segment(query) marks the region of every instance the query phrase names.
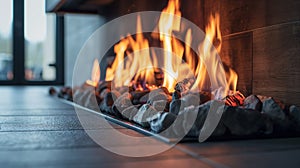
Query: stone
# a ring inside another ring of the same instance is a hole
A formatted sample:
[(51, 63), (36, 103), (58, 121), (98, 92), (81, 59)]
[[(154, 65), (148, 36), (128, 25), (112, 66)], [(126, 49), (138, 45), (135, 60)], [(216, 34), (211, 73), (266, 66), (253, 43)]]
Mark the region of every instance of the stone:
[[(200, 134), (200, 132), (202, 128), (208, 113), (210, 106), (210, 104), (208, 103), (206, 104), (200, 105), (196, 107), (194, 112), (197, 113), (197, 117), (192, 127), (189, 131), (187, 135), (193, 137), (198, 137)], [(179, 114), (184, 115), (188, 114), (187, 113), (186, 111), (185, 113), (187, 114), (182, 113)]]
[(163, 92), (158, 92), (154, 93), (150, 92), (149, 97), (147, 102), (148, 104), (153, 105), (153, 102), (156, 101), (160, 100), (169, 101), (169, 97)]
[(268, 116), (273, 120), (283, 120), (285, 119), (285, 115), (283, 111), (280, 107), (275, 101), (273, 98), (267, 98), (263, 100), (262, 113), (266, 114)]
[(128, 121), (133, 121), (134, 116), (137, 114), (138, 110), (138, 109), (137, 107), (132, 105), (133, 106), (130, 106), (126, 108), (122, 111), (121, 112), (122, 117), (125, 119), (130, 120)]
[(173, 100), (170, 104), (170, 108), (169, 112), (175, 115), (178, 115), (179, 111), (183, 109), (183, 106), (180, 105), (185, 103), (181, 100)]
[(101, 81), (98, 85), (97, 89), (96, 87), (96, 92), (100, 93), (104, 90), (106, 89), (111, 90), (111, 88), (112, 82), (110, 81)]
[(227, 129), (223, 122), (221, 121), (220, 121), (217, 126), (213, 132), (211, 136), (214, 137), (222, 136), (226, 133)]
[(160, 87), (159, 89), (163, 92), (168, 95), (170, 95), (170, 94), (169, 90), (165, 87)]
[(169, 103), (165, 100), (158, 100), (153, 102), (153, 107), (158, 111), (163, 111), (168, 110), (168, 106), (167, 108), (168, 104)]
[(149, 91), (141, 91), (135, 90), (137, 91), (133, 91), (129, 93), (132, 95), (132, 101), (134, 105), (138, 104), (142, 104), (143, 102), (143, 104), (147, 102), (149, 94)]
[(150, 118), (153, 119), (152, 117), (158, 113), (160, 113), (150, 105), (149, 104), (145, 104), (141, 106), (138, 111), (136, 115), (134, 116), (133, 121), (137, 123), (146, 128), (149, 128), (150, 126)]
[(300, 132), (300, 111), (298, 107), (294, 105), (292, 105), (291, 107), (290, 105), (289, 112), (290, 118), (293, 123), (294, 123), (294, 127), (297, 132)]
[(177, 83), (175, 86), (174, 90), (180, 93), (181, 96), (183, 96), (187, 94), (190, 90), (190, 89), (194, 83), (196, 81), (192, 78), (187, 78), (182, 81)]
[(78, 105), (84, 106), (89, 99), (89, 95), (91, 92), (91, 90), (81, 90), (83, 91), (79, 91), (75, 94), (73, 95), (75, 96), (74, 99), (75, 103), (80, 104)]
[(283, 110), (288, 106), (281, 101), (276, 99), (275, 98), (275, 102), (279, 105), (279, 107)]
[[(176, 116), (175, 114), (171, 113), (166, 113), (168, 114), (162, 113), (155, 121), (154, 119), (151, 123), (151, 130), (155, 132), (158, 132), (165, 131), (161, 133), (161, 134), (167, 137), (172, 138), (179, 138), (183, 136), (193, 137), (197, 137), (198, 138), (203, 127), (204, 123), (206, 120), (207, 115), (210, 108), (211, 101), (202, 105), (196, 106), (198, 107), (191, 106), (187, 107), (180, 111), (178, 115)], [(217, 126), (215, 130), (213, 130), (212, 135), (218, 136), (223, 135), (226, 131), (226, 127), (220, 122)], [(167, 130), (165, 129), (168, 128)]]
[(112, 110), (112, 106), (107, 106), (104, 102), (103, 100), (99, 105), (99, 108), (101, 112), (111, 114), (113, 115), (114, 114)]
[(112, 109), (113, 103), (114, 105), (114, 100), (118, 99), (117, 98), (116, 93), (114, 92), (108, 92), (105, 96), (103, 101), (101, 102), (99, 106), (101, 111), (104, 112), (114, 115), (115, 115)]
[(124, 110), (126, 108), (133, 105), (131, 101), (132, 97), (128, 92), (125, 92), (125, 93), (118, 97), (117, 98), (114, 102), (113, 107), (112, 105), (112, 109), (115, 115), (119, 116), (121, 114), (120, 112)]
[(162, 87), (160, 88), (154, 89), (149, 92), (149, 98), (153, 97), (160, 93), (168, 95), (170, 94), (168, 90), (166, 89), (168, 88)]
[(75, 91), (74, 89), (73, 96), (73, 101), (77, 103), (78, 105), (79, 103), (78, 102), (78, 98), (79, 100), (82, 95), (83, 91), (80, 89), (76, 89)]
[(104, 98), (104, 100), (103, 100), (106, 105), (108, 106), (112, 106), (114, 102), (114, 99), (116, 99), (115, 95), (113, 94), (115, 93), (109, 92), (108, 92)]
[(56, 95), (57, 93), (56, 89), (54, 87), (50, 87), (49, 90), (49, 94), (52, 95)]
[(180, 99), (183, 100), (185, 103), (182, 105), (185, 107), (193, 105), (194, 106), (198, 106), (200, 103), (200, 99), (199, 95), (197, 96), (194, 94), (188, 94), (184, 96)]
[(162, 112), (162, 113), (155, 114), (157, 115), (150, 123), (151, 130), (156, 133), (159, 133), (170, 127), (175, 120), (176, 119), (176, 115), (175, 115), (171, 113), (166, 112)]
[(130, 91), (128, 86), (122, 86), (115, 89), (121, 94), (124, 94)]
[(189, 91), (189, 90), (195, 81), (193, 78), (187, 78), (183, 80), (184, 81), (178, 82), (175, 86), (175, 90), (181, 92), (179, 93), (183, 94)]
[(138, 99), (135, 100), (134, 98), (134, 101), (137, 102), (133, 104), (146, 104), (149, 98), (149, 94), (147, 94), (143, 96)]
[[(217, 101), (215, 99), (204, 104), (197, 106), (195, 109), (197, 113), (197, 117), (192, 127), (187, 135), (187, 136), (194, 137), (200, 137), (201, 131), (205, 131), (204, 132), (201, 132), (205, 135), (214, 136), (221, 136), (225, 134), (226, 130), (226, 128), (221, 119), (217, 124), (216, 128), (210, 128), (210, 122), (213, 122), (213, 120), (209, 119), (211, 120), (207, 119), (207, 118), (208, 114), (209, 111), (212, 103), (216, 102), (220, 103)], [(206, 120), (207, 120), (208, 124), (205, 128), (203, 127)], [(215, 129), (213, 130), (212, 130), (211, 134), (212, 135), (206, 134), (211, 131), (208, 129)], [(210, 112), (214, 112), (216, 111), (212, 111)], [(216, 116), (211, 116), (214, 117)], [(203, 130), (204, 129), (205, 129), (207, 130)], [(216, 115), (218, 115), (217, 113)]]
[(99, 98), (95, 93), (95, 91), (91, 90), (74, 89), (73, 99), (74, 99), (73, 101), (79, 105), (86, 107), (90, 109), (92, 109), (96, 111), (100, 111), (99, 110), (98, 104)]
[(289, 111), (290, 117), (291, 115), (300, 126), (300, 111), (298, 107), (294, 105), (293, 105), (291, 106), (290, 106)]
[(241, 136), (243, 135), (264, 134), (271, 134), (273, 131), (273, 126), (272, 122), (269, 117), (265, 115), (258, 111), (251, 109), (245, 109), (237, 107), (227, 106), (226, 106), (224, 110), (225, 110), (221, 119), (224, 124), (228, 129), (232, 135), (237, 135)]
[(190, 133), (196, 131), (191, 129), (200, 121), (197, 121), (198, 110), (196, 107), (192, 106), (188, 107), (190, 108), (184, 108), (182, 111), (181, 110), (177, 116), (176, 120), (174, 122), (168, 130), (168, 136), (175, 137), (182, 137), (187, 135), (190, 136), (189, 132)]
[(88, 92), (87, 97), (84, 103), (84, 107), (89, 108), (87, 109), (91, 109), (95, 111), (99, 111), (99, 107), (97, 102), (97, 98), (96, 97), (95, 92)]
[(103, 100), (106, 96), (106, 94), (112, 92), (108, 89), (103, 89), (105, 90), (102, 90), (99, 94), (100, 99)]
[(253, 109), (253, 110), (262, 111), (262, 103), (259, 98), (255, 95), (251, 95), (247, 97), (244, 101), (244, 108)]
[(181, 98), (181, 95), (179, 91), (174, 91), (172, 94), (172, 100), (177, 100)]
[(261, 100), (259, 101), (263, 102), (268, 99), (272, 98), (272, 97), (261, 95), (257, 95), (257, 97)]
[(273, 124), (274, 134), (285, 134), (289, 132), (294, 132), (296, 129), (295, 124), (290, 116), (286, 116), (285, 112), (282, 110), (286, 107), (285, 106), (282, 102), (278, 104), (279, 101), (277, 101), (270, 97), (268, 98), (265, 97), (262, 99), (263, 101), (262, 113), (270, 117)]
[(70, 87), (62, 87), (57, 95), (60, 99), (61, 98), (71, 101), (73, 101), (73, 97), (72, 88)]

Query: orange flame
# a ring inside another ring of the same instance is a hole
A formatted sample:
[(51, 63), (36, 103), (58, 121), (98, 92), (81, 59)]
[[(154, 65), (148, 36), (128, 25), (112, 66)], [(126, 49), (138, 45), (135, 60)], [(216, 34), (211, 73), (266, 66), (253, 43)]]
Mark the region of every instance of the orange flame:
[[(119, 43), (115, 45), (114, 50), (116, 54), (116, 57), (111, 67), (107, 68), (106, 76), (106, 80), (118, 79), (114, 81), (115, 87), (126, 86), (130, 85), (132, 81), (131, 77), (134, 77), (134, 82), (138, 80), (138, 79), (142, 79), (147, 82), (149, 86), (154, 83), (154, 75), (153, 64), (150, 55), (149, 47), (149, 43), (147, 39), (145, 39), (142, 33), (142, 25), (140, 17), (138, 15), (137, 22), (137, 33), (135, 39), (130, 35), (122, 39)], [(128, 52), (128, 49), (132, 49), (134, 51), (132, 53)], [(125, 60), (125, 53), (128, 56)], [(138, 89), (143, 89), (141, 88), (135, 88)]]
[[(171, 37), (165, 34), (172, 34), (173, 31), (179, 31), (180, 29), (180, 19), (181, 13), (179, 9), (180, 7), (179, 0), (170, 0), (167, 7), (163, 10), (159, 20), (158, 27), (158, 28), (160, 35), (160, 40), (162, 41), (164, 50), (166, 51), (164, 57), (164, 67), (167, 73), (165, 73), (164, 77), (163, 86), (167, 88), (170, 91), (174, 91), (174, 87), (179, 76), (181, 66), (179, 61), (182, 57), (184, 52), (184, 48), (180, 42), (173, 36)], [(175, 55), (175, 59), (173, 55), (173, 53)]]
[[(164, 51), (163, 60), (163, 70), (164, 70), (162, 86), (166, 87), (170, 92), (174, 91), (174, 87), (177, 82), (189, 76), (189, 71), (196, 78), (191, 90), (211, 89), (206, 86), (208, 80), (212, 83), (227, 83), (226, 88), (223, 88), (222, 97), (226, 96), (231, 88), (234, 92), (236, 91), (237, 75), (231, 68), (225, 77), (219, 74), (225, 74), (225, 71), (218, 56), (221, 50), (222, 42), (220, 27), (220, 17), (218, 13), (210, 16), (208, 24), (205, 29), (206, 33), (205, 39), (198, 47), (199, 52), (201, 55), (201, 60), (193, 54), (190, 47), (192, 43), (192, 29), (187, 29), (184, 46), (172, 33), (176, 31), (180, 31), (181, 16), (179, 0), (169, 0), (167, 7), (163, 10), (158, 23), (157, 28), (159, 31), (159, 39), (162, 43)], [(142, 79), (145, 83), (145, 86), (149, 89), (157, 88), (159, 86), (155, 86), (155, 77), (154, 68), (159, 64), (155, 53), (151, 53), (149, 49), (149, 43), (142, 33), (142, 27), (141, 18), (137, 17), (137, 33), (134, 38), (129, 34), (113, 47), (116, 54), (115, 59), (111, 67), (107, 68), (106, 75), (106, 79), (107, 81), (115, 79), (114, 82), (115, 87), (135, 85), (137, 90), (141, 90), (146, 89), (138, 82)], [(212, 66), (213, 72), (208, 79), (207, 65)], [(186, 63), (182, 61), (184, 55)], [(218, 73), (222, 71), (223, 73)]]
[[(198, 64), (196, 71), (197, 78), (193, 88), (199, 86), (197, 87), (203, 88), (204, 86), (204, 82), (206, 78), (206, 74), (207, 76), (205, 65), (204, 67), (203, 62), (206, 62), (206, 65), (212, 66), (213, 72), (214, 73), (210, 75), (210, 79), (211, 83), (226, 83), (226, 84), (225, 88), (213, 88), (216, 89), (222, 89), (223, 91), (218, 93), (222, 95), (217, 95), (221, 98), (225, 97), (229, 92), (231, 88), (234, 93), (236, 91), (237, 79), (238, 77), (236, 73), (231, 69), (226, 73), (223, 66), (218, 66), (221, 64), (218, 55), (221, 51), (222, 43), (222, 38), (220, 28), (220, 16), (217, 12), (215, 15), (210, 15), (209, 20), (209, 22), (205, 29), (206, 34), (205, 39), (199, 46), (199, 51), (202, 55), (201, 54), (203, 60), (199, 61)], [(221, 74), (226, 74), (226, 76), (221, 76)], [(224, 73), (219, 73), (222, 72)]]
[[(210, 41), (211, 43), (215, 45), (217, 52), (219, 53), (221, 52), (222, 44), (222, 39), (220, 27), (220, 17), (219, 13), (216, 13), (215, 16), (211, 15), (210, 16), (210, 21), (207, 27), (206, 28), (206, 36)], [(231, 90), (234, 94), (236, 92), (238, 77), (237, 73), (232, 69), (229, 69), (229, 72), (226, 72), (226, 76), (227, 84), (225, 90), (225, 94), (228, 94)]]
[(91, 75), (91, 80), (87, 80), (86, 82), (87, 84), (95, 87), (97, 86), (100, 79), (100, 68), (98, 59), (95, 59), (93, 63), (93, 65)]

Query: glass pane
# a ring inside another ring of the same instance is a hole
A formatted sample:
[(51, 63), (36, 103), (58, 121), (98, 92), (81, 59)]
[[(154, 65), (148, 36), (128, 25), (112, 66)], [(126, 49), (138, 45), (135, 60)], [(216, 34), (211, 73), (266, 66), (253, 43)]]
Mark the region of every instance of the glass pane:
[(55, 57), (55, 21), (55, 14), (45, 14), (45, 0), (26, 0), (25, 3), (25, 80), (33, 80), (40, 81), (44, 80), (49, 81), (56, 79), (56, 71), (55, 67), (48, 65), (56, 62)]
[(13, 67), (12, 44), (12, 27), (13, 9), (13, 5), (12, 0), (0, 0), (0, 80), (12, 80), (13, 78), (13, 73), (12, 71)]

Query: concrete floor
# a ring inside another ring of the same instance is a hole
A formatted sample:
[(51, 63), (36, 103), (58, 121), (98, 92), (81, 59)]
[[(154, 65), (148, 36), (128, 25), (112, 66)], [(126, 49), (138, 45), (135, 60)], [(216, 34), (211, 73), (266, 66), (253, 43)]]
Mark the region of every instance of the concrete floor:
[[(131, 167), (152, 167), (244, 167), (300, 167), (300, 138), (271, 139), (209, 142), (200, 143), (188, 142), (178, 144), (169, 150), (155, 156), (138, 158), (136, 157), (125, 157), (109, 152), (101, 147), (91, 139), (83, 129), (72, 106), (63, 103), (55, 99), (48, 95), (48, 87), (16, 87), (2, 86), (0, 89), (0, 167), (6, 168), (11, 167)], [(112, 124), (114, 128), (124, 133), (136, 136), (144, 136), (134, 131)], [(127, 147), (137, 145), (128, 142)], [(107, 128), (97, 128), (100, 129), (109, 129)]]

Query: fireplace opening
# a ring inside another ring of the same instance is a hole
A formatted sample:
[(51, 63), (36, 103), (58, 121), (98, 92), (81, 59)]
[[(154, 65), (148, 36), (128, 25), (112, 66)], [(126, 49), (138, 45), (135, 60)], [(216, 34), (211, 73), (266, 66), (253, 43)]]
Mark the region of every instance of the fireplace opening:
[[(118, 15), (137, 11), (161, 8), (162, 13), (157, 21), (155, 29), (160, 32), (142, 33), (143, 21), (139, 15), (136, 16), (136, 34), (126, 34), (112, 47), (103, 60), (94, 59), (92, 63), (90, 78), (82, 82), (83, 84), (72, 88), (64, 87), (58, 92), (58, 96), (75, 102), (80, 105), (135, 124), (146, 130), (157, 133), (167, 130), (166, 137), (176, 137), (178, 129), (187, 130), (186, 137), (198, 137), (205, 131), (207, 118), (212, 113), (217, 113), (218, 109), (210, 111), (211, 107), (218, 103), (222, 103), (217, 107), (222, 107), (220, 118), (211, 132), (212, 137), (237, 136), (271, 137), (278, 136), (299, 136), (300, 128), (300, 99), (299, 56), (300, 16), (295, 6), (299, 6), (299, 2), (288, 0), (294, 7), (288, 6), (284, 2), (276, 1), (271, 4), (267, 1), (243, 1), (235, 2), (203, 0), (195, 1), (168, 0), (155, 3), (146, 1), (126, 2), (129, 7), (127, 11), (122, 7), (122, 2), (113, 2), (110, 6), (117, 7)], [(204, 31), (205, 35), (195, 50), (191, 47), (195, 39), (191, 28), (182, 26), (180, 16), (190, 20)], [(194, 124), (188, 124), (187, 119), (191, 114), (196, 114)], [(184, 41), (175, 37), (176, 33), (181, 33), (184, 37)], [(224, 87), (215, 87), (214, 82), (219, 84)], [(162, 50), (152, 48), (162, 48)], [(176, 127), (173, 125), (177, 121)]]

